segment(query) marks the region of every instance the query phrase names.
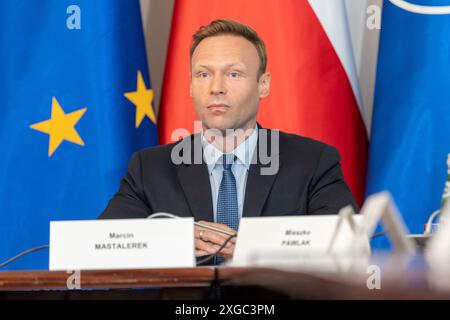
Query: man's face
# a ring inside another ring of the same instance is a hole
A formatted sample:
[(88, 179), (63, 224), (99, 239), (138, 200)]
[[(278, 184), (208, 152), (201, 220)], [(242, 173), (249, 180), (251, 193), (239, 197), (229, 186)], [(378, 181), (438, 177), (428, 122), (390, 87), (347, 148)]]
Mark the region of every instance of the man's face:
[(246, 130), (255, 126), (259, 105), (259, 100), (269, 95), (270, 83), (270, 74), (266, 73), (257, 79), (260, 62), (259, 56), (254, 45), (243, 37), (232, 35), (220, 35), (207, 38), (200, 42), (193, 54), (191, 62), (191, 86), (190, 91), (194, 104), (196, 113), (201, 121), (205, 130), (213, 128), (221, 130), (230, 129), (242, 129)]

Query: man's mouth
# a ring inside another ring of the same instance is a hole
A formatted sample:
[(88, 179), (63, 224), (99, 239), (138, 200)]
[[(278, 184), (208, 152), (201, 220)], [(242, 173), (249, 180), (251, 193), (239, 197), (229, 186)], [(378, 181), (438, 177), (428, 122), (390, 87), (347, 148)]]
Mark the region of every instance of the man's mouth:
[(217, 110), (218, 111), (224, 110), (229, 108), (231, 107), (225, 104), (211, 104), (210, 106), (209, 104), (207, 108), (210, 110), (215, 111)]

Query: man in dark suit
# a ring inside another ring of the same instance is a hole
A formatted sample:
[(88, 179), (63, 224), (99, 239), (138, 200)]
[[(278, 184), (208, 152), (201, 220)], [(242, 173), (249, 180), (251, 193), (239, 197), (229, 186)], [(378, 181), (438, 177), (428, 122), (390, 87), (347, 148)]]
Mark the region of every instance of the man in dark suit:
[[(99, 218), (145, 218), (156, 212), (167, 212), (183, 217), (193, 217), (198, 221), (235, 234), (241, 217), (329, 214), (336, 214), (343, 206), (352, 205), (356, 211), (357, 206), (345, 182), (341, 171), (339, 154), (335, 148), (314, 140), (273, 130), (262, 129), (256, 122), (260, 99), (267, 97), (270, 90), (270, 73), (266, 72), (267, 57), (264, 44), (254, 30), (237, 22), (229, 20), (217, 20), (201, 28), (194, 34), (191, 52), (191, 92), (196, 112), (202, 124), (202, 132), (175, 143), (143, 150), (134, 154), (130, 162), (129, 169), (121, 183), (120, 189)], [(214, 253), (223, 243), (228, 235), (195, 226), (196, 257)], [(224, 260), (231, 258), (234, 250), (235, 238), (219, 253)]]

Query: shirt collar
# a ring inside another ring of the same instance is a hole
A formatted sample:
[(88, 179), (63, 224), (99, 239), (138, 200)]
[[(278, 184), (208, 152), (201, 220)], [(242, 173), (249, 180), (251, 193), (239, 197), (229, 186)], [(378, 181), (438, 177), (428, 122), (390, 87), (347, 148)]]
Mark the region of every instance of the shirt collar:
[[(247, 170), (249, 170), (254, 151), (255, 150), (258, 138), (257, 129), (258, 131), (258, 126), (256, 125), (251, 135), (244, 141), (235, 148), (232, 152), (237, 158), (236, 162), (245, 166)], [(202, 137), (203, 156), (208, 168), (209, 173), (211, 173), (215, 166), (222, 163), (222, 156), (224, 153), (208, 142), (204, 135), (203, 136), (203, 129), (201, 133)]]

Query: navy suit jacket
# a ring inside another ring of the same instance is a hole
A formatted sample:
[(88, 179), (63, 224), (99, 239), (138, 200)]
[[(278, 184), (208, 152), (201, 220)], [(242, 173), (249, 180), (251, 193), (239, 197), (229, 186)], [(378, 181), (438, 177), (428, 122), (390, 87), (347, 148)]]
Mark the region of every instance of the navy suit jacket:
[[(248, 173), (242, 217), (336, 214), (343, 206), (352, 205), (356, 212), (358, 207), (344, 179), (340, 164), (340, 156), (335, 148), (315, 140), (274, 130), (258, 129), (259, 137), (253, 160)], [(103, 219), (130, 218), (145, 218), (155, 212), (166, 212), (175, 214), (181, 217), (194, 217), (196, 221), (200, 220), (213, 221), (213, 209), (210, 182), (207, 167), (201, 155), (201, 136), (197, 133), (178, 142), (150, 148), (134, 153), (129, 164), (128, 171), (122, 179), (119, 190), (110, 201), (99, 218)], [(272, 162), (268, 164), (266, 158), (259, 156), (265, 145), (269, 151), (272, 145), (271, 138), (279, 134), (279, 148), (269, 154)], [(260, 173), (262, 168), (268, 169), (275, 161), (279, 161), (277, 173), (266, 175)], [(173, 162), (171, 156), (172, 152), (181, 154), (184, 159), (181, 163)], [(200, 150), (200, 163), (194, 163), (194, 149)], [(264, 139), (263, 130), (267, 132), (268, 139)]]

